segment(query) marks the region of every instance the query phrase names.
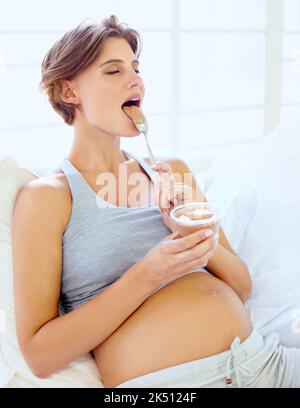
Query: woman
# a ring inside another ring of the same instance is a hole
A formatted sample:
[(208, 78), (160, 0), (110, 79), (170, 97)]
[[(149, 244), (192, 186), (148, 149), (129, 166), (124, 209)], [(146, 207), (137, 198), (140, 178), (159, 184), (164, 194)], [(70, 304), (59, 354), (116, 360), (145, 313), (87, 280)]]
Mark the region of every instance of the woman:
[[(152, 170), (147, 162), (120, 149), (120, 136), (133, 137), (139, 134), (132, 121), (122, 110), (123, 103), (131, 99), (131, 103), (142, 105), (144, 86), (139, 71), (140, 40), (137, 32), (119, 23), (113, 15), (101, 24), (81, 25), (64, 35), (49, 51), (42, 64), (42, 85), (52, 106), (67, 124), (74, 126), (74, 140), (71, 150), (59, 169), (25, 185), (20, 192), (14, 209), (13, 244), (16, 319), (18, 339), (22, 353), (33, 373), (40, 378), (45, 378), (89, 351), (93, 353), (105, 387), (136, 387), (185, 386), (189, 387), (258, 386), (299, 386), (299, 351), (284, 349), (272, 335), (265, 339), (255, 332), (243, 303), (251, 293), (251, 282), (247, 266), (234, 252), (220, 228), (219, 237), (205, 235), (203, 230), (181, 238), (169, 217), (170, 206), (156, 197), (165, 196), (165, 184), (161, 185), (157, 196), (157, 183), (151, 182)], [(183, 162), (174, 159), (156, 166), (165, 181), (190, 172)], [(205, 200), (193, 178), (189, 187), (194, 190), (193, 200)], [(174, 207), (180, 200), (180, 192), (172, 190), (167, 199)], [(132, 177), (143, 179), (137, 195), (132, 183)], [(60, 303), (66, 313), (59, 315)], [(99, 191), (99, 184), (106, 185)]]

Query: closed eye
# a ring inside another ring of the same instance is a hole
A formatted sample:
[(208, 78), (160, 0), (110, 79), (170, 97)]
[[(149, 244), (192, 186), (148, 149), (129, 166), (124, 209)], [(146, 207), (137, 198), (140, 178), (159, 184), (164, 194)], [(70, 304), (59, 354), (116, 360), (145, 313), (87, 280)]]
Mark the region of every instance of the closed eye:
[[(117, 73), (121, 71), (117, 70), (115, 71), (107, 72), (107, 74), (112, 75)], [(136, 73), (140, 73), (140, 71), (136, 69), (135, 71)]]

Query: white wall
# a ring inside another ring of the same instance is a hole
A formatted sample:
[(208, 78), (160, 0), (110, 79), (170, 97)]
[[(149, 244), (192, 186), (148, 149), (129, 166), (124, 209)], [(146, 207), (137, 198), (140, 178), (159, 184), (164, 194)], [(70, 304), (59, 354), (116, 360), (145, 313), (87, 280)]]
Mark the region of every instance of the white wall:
[[(144, 48), (141, 57), (141, 69), (147, 89), (144, 107), (150, 126), (149, 136), (155, 153), (162, 155), (176, 155), (187, 160), (197, 157), (218, 157), (234, 151), (243, 150), (267, 136), (280, 120), (280, 115), (284, 118), (300, 113), (300, 0), (88, 0), (82, 1), (63, 0), (42, 1), (30, 0), (0, 0), (0, 155), (8, 154), (22, 163), (51, 163), (59, 161), (68, 152), (72, 139), (72, 131), (50, 107), (38, 88), (41, 60), (52, 44), (68, 30), (89, 16), (99, 21), (111, 13), (141, 32), (144, 42)], [(122, 142), (122, 146), (138, 154), (146, 155), (143, 136)]]

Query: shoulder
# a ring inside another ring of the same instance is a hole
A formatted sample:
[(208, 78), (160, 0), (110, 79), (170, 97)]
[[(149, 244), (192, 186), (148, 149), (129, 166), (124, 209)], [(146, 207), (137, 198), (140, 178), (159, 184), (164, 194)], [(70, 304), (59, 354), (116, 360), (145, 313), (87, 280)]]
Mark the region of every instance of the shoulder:
[[(204, 192), (197, 183), (197, 181), (189, 167), (186, 162), (179, 158), (173, 157), (160, 157), (160, 161), (162, 161), (170, 165), (175, 181), (179, 183), (183, 183), (190, 186), (193, 191), (193, 199), (196, 201), (207, 201), (205, 197)], [(150, 159), (149, 160), (150, 163)]]
[(36, 197), (43, 198), (43, 197), (48, 198), (52, 197), (58, 199), (64, 195), (66, 189), (65, 176), (62, 174), (49, 174), (32, 180), (29, 182), (24, 184), (20, 189), (18, 193), (18, 197), (22, 196), (23, 197), (27, 196), (34, 198)]
[(173, 172), (176, 172), (181, 174), (190, 173), (191, 173), (191, 171), (186, 163), (186, 162), (179, 158), (170, 157), (165, 160), (171, 167)]
[[(167, 156), (169, 157), (160, 157), (159, 160), (160, 161), (164, 162), (170, 165), (173, 173), (179, 173), (183, 175), (186, 173), (191, 173), (191, 171), (186, 163), (186, 162), (179, 158), (173, 157)], [(151, 159), (147, 157), (143, 159), (147, 162), (147, 164), (151, 165)]]
[(71, 196), (66, 179), (64, 174), (55, 173), (36, 178), (25, 184), (19, 189), (15, 202), (14, 211), (18, 211), (22, 214), (36, 214), (37, 216), (50, 217), (52, 223), (56, 217), (58, 222), (65, 226), (66, 221), (70, 212), (71, 202)]

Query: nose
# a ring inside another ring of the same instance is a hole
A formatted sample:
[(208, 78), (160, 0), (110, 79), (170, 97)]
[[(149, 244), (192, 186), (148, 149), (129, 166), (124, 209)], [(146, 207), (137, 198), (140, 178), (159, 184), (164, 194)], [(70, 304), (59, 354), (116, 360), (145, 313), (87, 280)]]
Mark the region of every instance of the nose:
[(129, 75), (126, 81), (126, 87), (130, 89), (131, 88), (135, 86), (139, 86), (143, 84), (143, 80), (142, 79), (137, 73), (134, 72), (130, 75)]

